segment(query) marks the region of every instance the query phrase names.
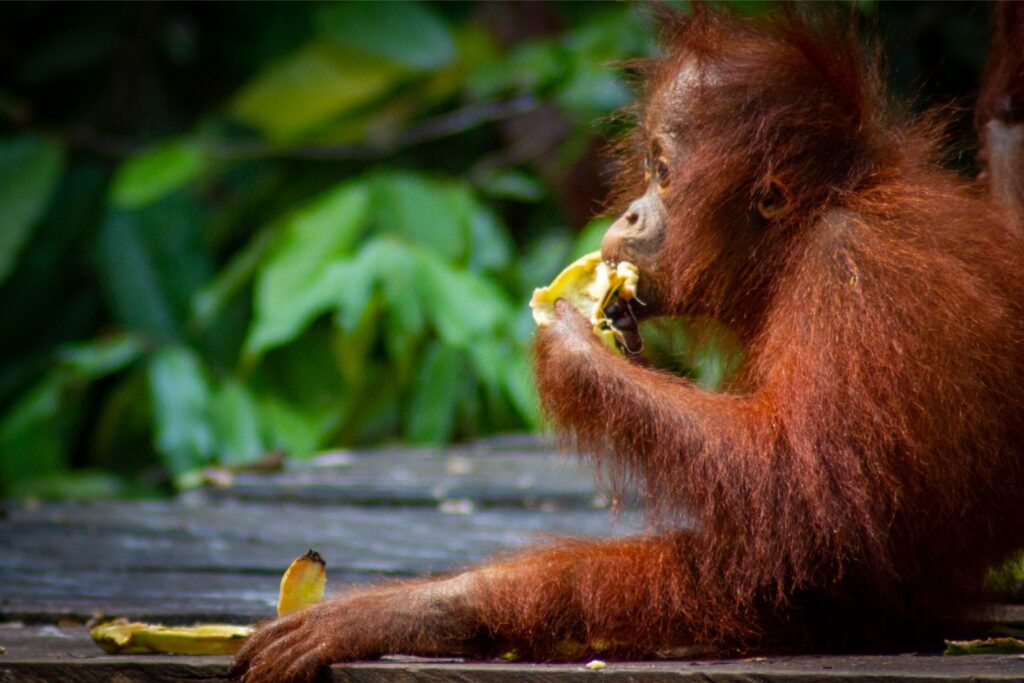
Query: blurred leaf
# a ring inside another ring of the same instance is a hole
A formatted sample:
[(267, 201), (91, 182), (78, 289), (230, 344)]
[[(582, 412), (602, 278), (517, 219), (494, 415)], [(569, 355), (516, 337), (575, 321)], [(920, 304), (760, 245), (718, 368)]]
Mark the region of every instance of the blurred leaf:
[(271, 447), (283, 450), (291, 457), (306, 458), (314, 454), (321, 444), (327, 429), (334, 424), (334, 413), (323, 410), (319, 411), (305, 407), (301, 408), (275, 397), (265, 397), (259, 401), (260, 420), (268, 438)]
[(106, 472), (94, 471), (63, 472), (36, 477), (19, 482), (10, 490), (11, 498), (26, 498), (68, 501), (100, 501), (122, 496), (125, 490), (124, 482), (116, 476)]
[(119, 168), (111, 186), (111, 202), (116, 208), (131, 209), (146, 205), (181, 187), (201, 174), (208, 165), (207, 152), (198, 141), (186, 139), (179, 139), (166, 142), (132, 157)]
[[(395, 345), (404, 346), (421, 334), (425, 326), (422, 279), (422, 274), (417, 254), (406, 245), (392, 238), (380, 238), (368, 242), (359, 253), (355, 263), (357, 275), (352, 278), (351, 286), (345, 287), (338, 298), (341, 308), (339, 319), (343, 330), (352, 332), (361, 320), (371, 295), (377, 290), (381, 292), (383, 308), (386, 312), (385, 342), (393, 351)], [(393, 353), (392, 360), (398, 362), (409, 360)]]
[(515, 247), (498, 215), (487, 206), (478, 202), (474, 202), (470, 219), (471, 250), (469, 266), (471, 270), (502, 271), (510, 265)]
[(236, 96), (233, 106), (234, 115), (241, 121), (252, 126), (274, 141), (283, 142), (295, 139), (316, 126), (377, 98), (396, 85), (409, 72), (403, 67), (342, 45), (319, 42), (308, 45), (265, 68)]
[(108, 215), (101, 228), (98, 246), (101, 279), (112, 311), (119, 322), (133, 331), (165, 341), (177, 340), (192, 307), (192, 298), (207, 281), (213, 270), (211, 260), (202, 241), (203, 218), (196, 205), (176, 193), (156, 203), (131, 211), (113, 211)]
[(93, 255), (90, 248), (95, 239), (97, 221), (105, 201), (106, 187), (105, 174), (99, 164), (70, 165), (61, 178), (45, 212), (12, 276), (0, 286), (0, 306), (4, 323), (0, 328), (0, 356), (10, 361), (22, 354), (30, 355), (50, 350), (55, 343), (90, 335), (95, 328), (91, 316), (99, 299)]
[(14, 267), (20, 253), (47, 206), (55, 188), (60, 175), (62, 164), (61, 152), (55, 145), (34, 137), (19, 137), (0, 140), (0, 283), (7, 279)]
[(539, 400), (533, 380), (533, 369), (529, 352), (524, 349), (520, 349), (517, 353), (510, 354), (508, 361), (503, 365), (504, 371), (503, 383), (508, 396), (520, 416), (530, 428), (537, 428), (541, 422), (541, 414)]
[(171, 475), (179, 475), (209, 461), (213, 455), (215, 445), (211, 422), (211, 403), (210, 388), (196, 353), (184, 347), (168, 347), (154, 355), (149, 364), (150, 393), (154, 412), (156, 447)]
[(466, 365), (461, 353), (452, 347), (435, 342), (427, 350), (422, 359), (420, 370), (407, 413), (405, 428), (407, 439), (419, 443), (442, 444), (449, 440), (452, 433), (457, 404), (462, 393), (466, 370)]
[[(346, 403), (344, 412), (347, 420), (352, 400), (362, 401), (361, 392), (366, 385), (368, 373), (372, 370), (370, 363), (373, 359), (373, 349), (377, 340), (381, 314), (380, 297), (373, 296), (371, 282), (372, 275), (367, 269), (364, 274), (366, 279), (359, 288), (359, 296), (365, 296), (365, 300), (361, 302), (341, 301), (341, 308), (335, 318), (335, 328), (332, 332), (330, 348), (338, 369), (345, 382)], [(344, 324), (345, 313), (357, 310), (359, 315), (353, 314), (351, 324)]]
[(577, 237), (573, 248), (567, 260), (570, 262), (584, 255), (600, 249), (602, 240), (605, 233), (614, 221), (614, 219), (606, 217), (597, 217), (590, 221), (581, 231)]
[(523, 294), (531, 292), (534, 288), (546, 286), (564, 267), (570, 263), (573, 246), (570, 235), (564, 230), (546, 232), (528, 244), (524, 252), (519, 258), (519, 268)]
[(357, 2), (333, 3), (320, 7), (316, 18), (321, 34), (347, 47), (351, 47), (414, 69), (436, 69), (450, 63), (455, 57), (455, 42), (446, 24), (429, 5), (416, 2), (397, 1), (393, 2)]
[(96, 391), (95, 398), (96, 404), (91, 408), (95, 417), (94, 429), (88, 446), (92, 464), (105, 469), (128, 475), (151, 467), (159, 461), (153, 438), (153, 407), (150, 398), (149, 365), (141, 363), (127, 371), (112, 384), (108, 392)]
[(0, 423), (0, 485), (9, 486), (15, 482), (55, 472), (66, 464), (66, 452), (62, 431), (58, 423), (61, 412), (61, 397), (65, 387), (65, 379), (60, 372), (51, 372), (28, 391), (4, 414)]
[(447, 261), (454, 261), (463, 257), (467, 250), (470, 205), (467, 195), (458, 187), (409, 173), (379, 175), (374, 182), (376, 223), (382, 231), (394, 233), (411, 244), (424, 247)]
[(425, 252), (421, 261), (423, 268), (423, 295), (428, 315), (441, 338), (449, 345), (464, 348), (478, 337), (496, 334), (512, 318), (510, 305), (506, 296), (493, 282), (475, 273), (455, 269)]
[(62, 367), (71, 371), (77, 378), (85, 380), (95, 380), (116, 372), (126, 367), (140, 357), (144, 349), (144, 345), (138, 337), (128, 334), (120, 334), (112, 337), (84, 343), (68, 344), (60, 348), (57, 355)]
[(722, 323), (711, 318), (700, 317), (693, 321), (690, 327), (693, 343), (690, 360), (696, 381), (701, 386), (713, 390), (717, 390), (732, 377), (742, 364), (744, 353), (743, 344), (732, 330)]
[(201, 330), (209, 326), (253, 277), (260, 263), (273, 243), (276, 232), (269, 228), (264, 228), (244, 247), (235, 253), (234, 257), (220, 270), (215, 279), (197, 293), (193, 301), (191, 316), (191, 326)]
[(548, 37), (524, 42), (516, 46), (508, 56), (478, 63), (468, 76), (468, 86), (471, 95), (476, 98), (490, 98), (508, 91), (527, 91), (545, 95), (549, 93), (551, 88), (566, 77), (571, 64), (570, 56), (559, 41)]
[(476, 374), (485, 386), (501, 387), (504, 373), (504, 367), (508, 360), (508, 344), (494, 339), (473, 343), (468, 349)]
[(365, 227), (369, 209), (369, 195), (364, 185), (345, 183), (320, 196), (285, 219), (280, 240), (265, 262), (257, 276), (254, 307), (255, 317), (246, 342), (246, 354), (255, 355), (294, 338), (315, 315), (323, 311), (336, 300), (345, 286), (357, 276), (352, 266), (340, 261), (349, 255)]
[(481, 182), (482, 191), (493, 197), (524, 202), (537, 202), (546, 195), (546, 188), (535, 175), (514, 169), (503, 169), (487, 175)]
[(217, 439), (217, 449), (218, 461), (225, 464), (235, 464), (257, 460), (266, 450), (260, 434), (260, 425), (259, 410), (254, 399), (245, 387), (236, 379), (227, 379), (215, 393), (212, 400), (212, 423)]
[(378, 264), (377, 271), (380, 277), (392, 333), (397, 336), (419, 335), (425, 327), (424, 305), (422, 299), (421, 273), (415, 254), (402, 244), (391, 241), (381, 241), (374, 244), (374, 258)]
[(558, 100), (562, 107), (575, 118), (582, 120), (589, 120), (614, 111), (630, 103), (634, 98), (634, 94), (623, 81), (601, 64), (594, 64), (588, 61), (574, 72), (568, 83), (559, 93)]

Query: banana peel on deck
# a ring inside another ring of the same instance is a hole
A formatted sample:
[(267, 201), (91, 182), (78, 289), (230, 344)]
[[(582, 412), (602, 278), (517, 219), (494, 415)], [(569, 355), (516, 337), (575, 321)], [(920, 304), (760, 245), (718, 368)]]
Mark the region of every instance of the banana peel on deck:
[[(189, 655), (234, 655), (256, 628), (245, 625), (217, 624), (199, 624), (187, 627), (135, 622), (120, 619), (97, 625), (89, 633), (99, 647), (109, 654), (142, 654), (165, 653)], [(278, 617), (315, 604), (322, 599), (326, 580), (326, 568), (323, 557), (311, 550), (292, 561), (281, 580), (278, 602)]]
[(626, 345), (622, 334), (605, 314), (605, 310), (616, 298), (628, 302), (635, 298), (640, 273), (633, 263), (621, 262), (613, 266), (603, 261), (600, 251), (595, 251), (578, 259), (565, 268), (547, 287), (535, 289), (530, 302), (533, 317), (539, 327), (548, 326), (554, 319), (554, 304), (559, 299), (564, 299), (582, 313), (591, 322), (595, 334), (609, 346), (620, 352)]
[(238, 651), (245, 640), (255, 629), (250, 626), (219, 624), (204, 624), (188, 627), (178, 627), (149, 624), (119, 619), (93, 627), (90, 634), (99, 647), (109, 654), (138, 654), (165, 653), (195, 655), (233, 655)]
[(311, 549), (304, 555), (293, 561), (286, 571), (281, 580), (277, 609), (278, 617), (298, 611), (319, 602), (323, 596), (326, 579), (325, 562), (319, 554)]
[(961, 641), (945, 640), (946, 648), (943, 654), (947, 656), (991, 654), (1017, 654), (1024, 653), (1024, 640), (1011, 637), (994, 637), (979, 640)]

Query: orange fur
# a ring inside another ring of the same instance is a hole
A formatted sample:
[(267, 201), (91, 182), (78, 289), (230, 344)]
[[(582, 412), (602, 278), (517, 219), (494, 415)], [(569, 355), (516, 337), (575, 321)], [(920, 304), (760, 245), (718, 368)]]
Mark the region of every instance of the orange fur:
[[(941, 132), (931, 121), (913, 121), (885, 104), (874, 60), (863, 60), (851, 34), (828, 25), (810, 27), (791, 15), (757, 25), (703, 12), (677, 30), (669, 56), (651, 70), (651, 90), (641, 126), (674, 125), (697, 141), (670, 203), (668, 236), (661, 258), (665, 315), (712, 315), (738, 330), (746, 346), (746, 365), (722, 394), (621, 359), (567, 351), (557, 332), (542, 332), (538, 344), (538, 381), (546, 411), (579, 449), (594, 455), (616, 481), (636, 481), (655, 512), (687, 511), (697, 522), (695, 531), (678, 542), (680, 571), (694, 576), (698, 589), (682, 602), (700, 618), (681, 629), (696, 643), (729, 643), (737, 647), (906, 645), (908, 638), (928, 638), (965, 620), (979, 603), (986, 570), (1024, 544), (1020, 491), (1024, 490), (1024, 278), (1024, 245), (981, 188), (939, 168)], [(799, 200), (795, 211), (767, 226), (748, 219), (757, 189), (769, 178), (780, 178)], [(683, 64), (704, 76), (682, 113), (664, 105)], [(673, 600), (652, 600), (639, 608), (661, 613)]]

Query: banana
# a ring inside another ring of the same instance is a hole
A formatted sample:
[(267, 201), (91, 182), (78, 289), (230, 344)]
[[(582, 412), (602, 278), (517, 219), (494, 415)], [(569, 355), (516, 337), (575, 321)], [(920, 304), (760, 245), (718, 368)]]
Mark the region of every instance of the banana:
[[(255, 630), (252, 626), (222, 624), (199, 624), (188, 627), (168, 626), (116, 619), (93, 627), (89, 633), (99, 647), (109, 654), (139, 654), (166, 653), (190, 655), (234, 655), (245, 641)], [(326, 579), (325, 562), (319, 554), (312, 549), (292, 562), (282, 577), (278, 601), (278, 617), (313, 605), (322, 599)]]
[(622, 335), (611, 323), (604, 312), (607, 307), (616, 297), (626, 300), (635, 298), (639, 275), (637, 267), (633, 263), (621, 262), (613, 267), (603, 261), (598, 250), (578, 259), (565, 268), (547, 287), (535, 289), (530, 302), (533, 316), (539, 328), (549, 325), (554, 319), (554, 304), (557, 299), (565, 299), (591, 321), (595, 333), (608, 345), (618, 351), (623, 345)]

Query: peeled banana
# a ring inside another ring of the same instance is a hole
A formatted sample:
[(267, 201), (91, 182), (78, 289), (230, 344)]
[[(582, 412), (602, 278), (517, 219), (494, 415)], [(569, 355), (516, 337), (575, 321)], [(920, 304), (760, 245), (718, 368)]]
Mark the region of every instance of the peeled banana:
[(554, 302), (559, 299), (566, 300), (584, 315), (592, 323), (594, 332), (608, 345), (619, 351), (624, 344), (622, 336), (603, 312), (616, 297), (627, 301), (635, 298), (639, 275), (637, 267), (630, 262), (621, 262), (613, 267), (604, 262), (598, 250), (578, 259), (565, 268), (548, 286), (534, 291), (530, 304), (535, 322), (542, 328), (554, 321)]
[[(255, 630), (252, 626), (222, 624), (200, 624), (189, 627), (166, 626), (119, 619), (98, 625), (91, 629), (90, 634), (99, 647), (109, 654), (132, 654), (165, 653), (193, 655), (233, 655), (239, 650), (247, 637)], [(326, 579), (325, 562), (319, 554), (312, 550), (292, 561), (281, 579), (278, 602), (278, 617), (318, 603), (323, 596)]]

